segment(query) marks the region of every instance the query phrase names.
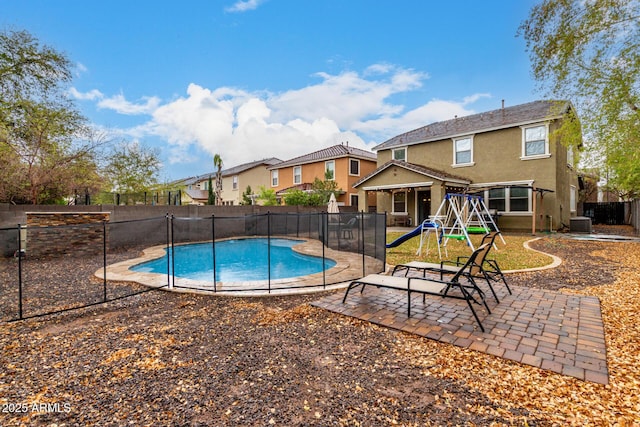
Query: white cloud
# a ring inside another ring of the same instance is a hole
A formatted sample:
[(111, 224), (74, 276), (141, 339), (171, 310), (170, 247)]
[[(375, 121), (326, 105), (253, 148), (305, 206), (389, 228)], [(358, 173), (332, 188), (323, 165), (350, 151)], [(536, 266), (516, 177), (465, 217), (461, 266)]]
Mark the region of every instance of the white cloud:
[(160, 104), (160, 99), (156, 97), (145, 97), (141, 99), (145, 102), (137, 104), (127, 101), (122, 93), (109, 98), (103, 98), (98, 102), (97, 106), (101, 108), (114, 110), (118, 113), (128, 115), (135, 115), (149, 113), (153, 112)]
[(79, 76), (84, 73), (88, 71), (88, 68), (82, 63), (78, 62), (76, 65), (75, 74), (77, 76)]
[(104, 96), (99, 90), (95, 89), (83, 93), (78, 91), (74, 86), (69, 89), (69, 93), (75, 98), (81, 100), (96, 100), (104, 98)]
[(122, 94), (106, 98), (96, 90), (82, 94), (76, 91), (74, 96), (97, 99), (99, 107), (112, 109), (122, 114), (149, 115), (147, 122), (126, 131), (131, 135), (142, 140), (151, 137), (167, 142), (169, 154), (165, 153), (168, 163), (187, 163), (197, 161), (197, 153), (204, 153), (211, 158), (216, 154), (221, 154), (226, 167), (273, 156), (284, 160), (347, 141), (352, 146), (369, 148), (395, 135), (438, 121), (473, 113), (469, 106), (487, 94), (472, 94), (460, 101), (434, 99), (410, 109), (390, 101), (396, 94), (406, 95), (422, 87), (428, 76), (423, 73), (386, 64), (369, 66), (364, 76), (352, 71), (339, 74), (318, 73), (319, 83), (279, 93), (251, 92), (229, 87), (210, 89), (194, 84), (189, 85), (185, 95), (164, 103), (155, 97), (144, 98), (138, 103), (128, 102)]
[(317, 76), (323, 79), (321, 83), (296, 90), (291, 90), (274, 97), (271, 102), (276, 110), (274, 117), (282, 120), (291, 118), (291, 114), (309, 121), (319, 117), (328, 117), (335, 121), (341, 129), (347, 129), (357, 125), (364, 118), (371, 116), (392, 116), (401, 113), (403, 106), (390, 104), (386, 101), (391, 95), (416, 89), (422, 86), (422, 80), (427, 77), (423, 74), (409, 70), (397, 69), (382, 65), (375, 70), (384, 77), (391, 72), (390, 78), (366, 79), (353, 72), (348, 72), (337, 75), (333, 75), (318, 72)]
[(233, 13), (236, 12), (245, 12), (251, 10), (255, 10), (264, 0), (240, 0), (233, 4), (232, 6), (225, 8), (225, 11)]

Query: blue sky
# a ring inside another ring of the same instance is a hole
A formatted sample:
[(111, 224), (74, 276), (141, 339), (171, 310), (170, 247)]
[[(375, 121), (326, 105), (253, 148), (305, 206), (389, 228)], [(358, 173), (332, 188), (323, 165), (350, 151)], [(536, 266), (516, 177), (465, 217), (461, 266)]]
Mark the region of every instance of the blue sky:
[(97, 127), (118, 140), (137, 141), (160, 149), (163, 166), (160, 178), (165, 181), (211, 172), (213, 154), (221, 154), (225, 168), (273, 156), (285, 160), (338, 143), (369, 149), (393, 136), (433, 122), (499, 108), (503, 99), (508, 107), (542, 98), (530, 76), (530, 66), (523, 37), (516, 37), (518, 27), (528, 16), (534, 0), (381, 1), (361, 0), (193, 0), (173, 1), (1, 0), (0, 30), (29, 30), (39, 41), (67, 54), (76, 66), (69, 92), (84, 115)]

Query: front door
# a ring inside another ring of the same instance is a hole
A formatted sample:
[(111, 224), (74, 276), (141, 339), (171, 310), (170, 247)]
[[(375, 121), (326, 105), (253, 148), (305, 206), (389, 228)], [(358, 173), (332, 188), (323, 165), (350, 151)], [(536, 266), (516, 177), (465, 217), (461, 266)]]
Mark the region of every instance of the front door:
[(415, 224), (419, 224), (423, 221), (429, 217), (431, 210), (431, 193), (430, 189), (425, 191), (417, 191), (418, 220)]

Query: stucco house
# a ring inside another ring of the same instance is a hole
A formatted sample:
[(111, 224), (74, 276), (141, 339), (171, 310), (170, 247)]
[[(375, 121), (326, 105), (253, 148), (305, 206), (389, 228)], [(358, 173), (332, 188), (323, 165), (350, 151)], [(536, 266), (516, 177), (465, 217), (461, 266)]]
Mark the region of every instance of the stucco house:
[(333, 146), (284, 161), (270, 167), (270, 188), (276, 191), (276, 195), (281, 198), (288, 190), (293, 189), (310, 190), (311, 185), (316, 178), (324, 181), (326, 172), (329, 172), (342, 191), (337, 196), (338, 205), (345, 206), (358, 206), (361, 202), (365, 205), (375, 201), (373, 194), (370, 201), (359, 201), (359, 191), (354, 188), (354, 183), (358, 181), (364, 176), (370, 174), (376, 167), (377, 163), (375, 153), (343, 144), (338, 144)]
[[(436, 213), (446, 193), (473, 193), (484, 196), (485, 204), (499, 215), (498, 226), (502, 229), (520, 230), (541, 229), (556, 229), (570, 224), (570, 218), (576, 215), (577, 205), (578, 180), (574, 162), (574, 150), (566, 145), (555, 132), (573, 107), (570, 102), (543, 100), (434, 123), (396, 136), (374, 147), (378, 157), (377, 169), (353, 184), (361, 196), (359, 210), (387, 211), (389, 215), (389, 224), (397, 224), (396, 219), (415, 224)], [(366, 206), (369, 194), (376, 194), (376, 206)]]
[[(268, 168), (281, 162), (281, 160), (273, 157), (239, 165), (222, 170), (222, 191), (221, 196), (223, 205), (238, 205), (242, 204), (242, 195), (249, 186), (254, 194), (262, 186), (269, 188), (270, 174)], [(209, 177), (211, 177), (214, 190), (215, 192), (215, 177), (216, 171), (194, 177), (185, 179), (182, 183), (185, 188), (184, 193), (186, 197), (185, 203), (198, 204), (206, 204), (208, 200), (208, 193)]]

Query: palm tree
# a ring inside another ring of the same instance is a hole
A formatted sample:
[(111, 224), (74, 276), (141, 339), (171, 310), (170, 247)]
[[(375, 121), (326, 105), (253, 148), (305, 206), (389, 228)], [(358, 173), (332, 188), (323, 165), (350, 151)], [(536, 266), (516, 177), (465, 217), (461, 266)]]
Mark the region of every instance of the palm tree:
[(222, 205), (221, 191), (222, 193), (222, 175), (221, 171), (223, 163), (221, 156), (219, 154), (215, 154), (213, 159), (214, 167), (216, 167), (216, 181), (215, 185), (216, 205)]

